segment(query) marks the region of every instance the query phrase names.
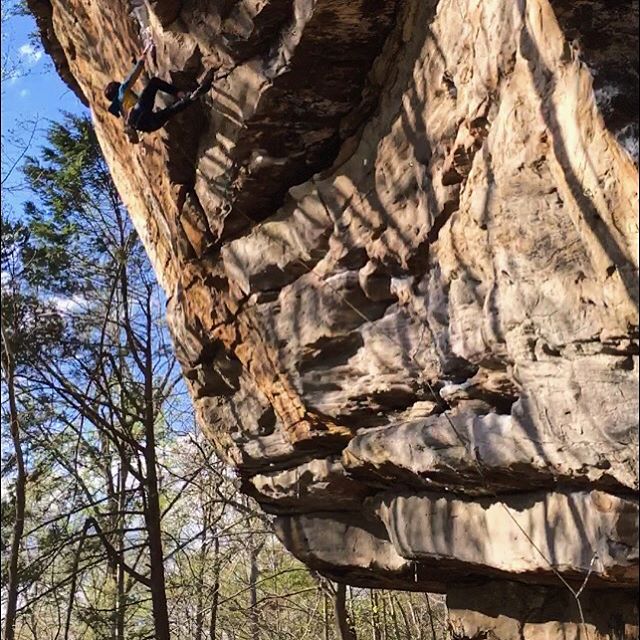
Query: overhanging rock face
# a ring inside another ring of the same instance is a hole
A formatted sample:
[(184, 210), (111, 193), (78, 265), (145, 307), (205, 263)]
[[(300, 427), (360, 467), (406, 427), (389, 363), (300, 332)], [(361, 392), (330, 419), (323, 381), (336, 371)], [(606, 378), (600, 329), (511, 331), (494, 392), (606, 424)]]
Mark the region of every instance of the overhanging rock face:
[[(295, 556), (335, 579), (355, 584), (449, 593), (452, 625), (460, 637), (571, 637), (582, 615), (592, 637), (631, 637), (638, 632), (634, 600), (638, 582), (638, 421), (637, 2), (504, 0), (290, 0), (214, 2), (158, 0), (150, 5), (149, 25), (157, 50), (151, 72), (189, 88), (207, 67), (225, 76), (203, 102), (133, 148), (105, 109), (102, 88), (111, 77), (122, 77), (139, 46), (138, 25), (128, 14), (130, 6), (105, 0), (29, 0), (58, 67), (90, 103), (104, 154), (168, 296), (170, 327), (202, 428), (243, 477), (244, 489), (275, 517), (280, 537)], [(573, 594), (586, 582), (581, 616)]]

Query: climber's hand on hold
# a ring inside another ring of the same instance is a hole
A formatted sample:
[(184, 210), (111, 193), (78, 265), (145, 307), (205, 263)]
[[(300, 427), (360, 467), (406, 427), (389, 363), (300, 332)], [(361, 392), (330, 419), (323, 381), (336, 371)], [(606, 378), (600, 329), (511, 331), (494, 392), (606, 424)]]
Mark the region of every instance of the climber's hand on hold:
[(141, 53), (140, 60), (144, 60), (147, 54), (152, 52), (154, 48), (154, 43), (152, 42), (148, 42)]

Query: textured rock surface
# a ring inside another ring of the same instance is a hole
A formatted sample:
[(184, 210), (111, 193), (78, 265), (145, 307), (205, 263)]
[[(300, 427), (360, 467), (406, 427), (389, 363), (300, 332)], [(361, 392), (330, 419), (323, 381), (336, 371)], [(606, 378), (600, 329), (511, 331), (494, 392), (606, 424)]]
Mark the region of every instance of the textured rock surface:
[[(275, 517), (281, 538), (295, 555), (332, 577), (358, 584), (447, 592), (463, 637), (576, 637), (579, 617), (561, 613), (556, 586), (566, 598), (585, 581), (585, 608), (604, 597), (614, 622), (585, 617), (599, 637), (628, 637), (634, 624), (632, 603), (638, 582), (638, 442), (637, 1), (493, 0), (289, 0), (218, 2), (156, 0), (150, 4), (149, 25), (158, 49), (150, 71), (189, 88), (208, 66), (225, 75), (206, 100), (133, 148), (105, 109), (101, 92), (106, 80), (123, 75), (139, 46), (138, 26), (125, 3), (102, 0), (29, 0), (58, 69), (91, 106), (100, 140), (118, 186), (169, 298), (169, 322), (201, 426), (242, 475), (244, 488)], [(514, 603), (532, 598), (530, 611)]]
[[(448, 597), (450, 627), (454, 638), (465, 639), (490, 638), (494, 640), (538, 640), (561, 637), (568, 640), (577, 640), (584, 637), (597, 639), (606, 638), (638, 638), (637, 618), (638, 614), (637, 603), (621, 601), (618, 594), (604, 593), (600, 591), (584, 592), (580, 598), (584, 627), (578, 625), (582, 619), (575, 598), (565, 589), (543, 589), (514, 583), (502, 582), (486, 584), (482, 588), (474, 587), (450, 590)], [(469, 601), (474, 602), (477, 611), (469, 612), (466, 607)]]

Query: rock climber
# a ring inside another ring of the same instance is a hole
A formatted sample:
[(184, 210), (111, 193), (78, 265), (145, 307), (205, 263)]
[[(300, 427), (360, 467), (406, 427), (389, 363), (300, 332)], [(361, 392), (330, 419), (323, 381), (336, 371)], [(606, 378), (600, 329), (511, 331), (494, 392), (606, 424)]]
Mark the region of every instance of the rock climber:
[[(132, 88), (144, 68), (146, 55), (153, 47), (149, 43), (136, 62), (131, 72), (123, 82), (112, 81), (108, 83), (104, 90), (104, 95), (112, 102), (107, 110), (115, 116), (124, 118), (125, 123), (125, 130), (131, 142), (137, 142), (136, 131), (145, 132), (152, 132), (161, 128), (173, 117), (195, 102), (212, 87), (213, 76), (213, 70), (208, 71), (198, 87), (193, 91), (189, 93), (180, 90), (175, 86), (156, 77), (152, 77), (139, 95), (134, 92)], [(158, 90), (175, 97), (176, 101), (168, 107), (160, 110), (154, 111), (155, 98)]]

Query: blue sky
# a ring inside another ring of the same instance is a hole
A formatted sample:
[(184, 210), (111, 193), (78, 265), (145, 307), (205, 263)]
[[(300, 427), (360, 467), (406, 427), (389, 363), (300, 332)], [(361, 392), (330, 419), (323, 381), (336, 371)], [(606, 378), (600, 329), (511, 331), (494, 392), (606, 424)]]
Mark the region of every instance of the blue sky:
[[(45, 132), (50, 121), (60, 120), (64, 111), (76, 113), (87, 113), (86, 109), (73, 93), (58, 76), (51, 60), (44, 52), (38, 39), (31, 36), (36, 30), (35, 20), (30, 16), (14, 16), (3, 22), (2, 37), (2, 57), (6, 56), (19, 64), (21, 71), (2, 83), (1, 124), (3, 145), (2, 158), (2, 176), (4, 177), (21, 151), (21, 145), (30, 138), (33, 130), (33, 123), (37, 123), (28, 153), (35, 155), (37, 148), (43, 144)], [(10, 190), (4, 195), (17, 214), (26, 194)], [(8, 184), (14, 186), (20, 182), (20, 173), (16, 170), (11, 175)]]
[[(58, 76), (51, 60), (43, 51), (38, 38), (31, 37), (36, 29), (35, 20), (30, 16), (15, 16), (2, 24), (2, 56), (8, 55), (19, 63), (23, 72), (3, 82), (1, 87), (2, 173), (3, 178), (16, 159), (21, 157), (22, 147), (19, 141), (26, 142), (33, 135), (27, 154), (37, 155), (39, 149), (46, 141), (46, 132), (51, 121), (61, 121), (65, 112), (88, 114), (88, 110)], [(3, 197), (15, 216), (21, 216), (24, 201), (34, 198), (34, 194), (25, 189), (13, 188), (20, 185), (21, 179), (18, 162), (7, 183), (8, 189), (3, 189)], [(191, 408), (184, 386), (181, 382), (175, 392), (183, 395), (176, 403), (185, 403), (181, 411), (190, 416)], [(56, 304), (74, 305), (78, 301), (59, 299)], [(164, 305), (163, 292), (158, 287), (158, 293)], [(189, 421), (188, 432), (193, 427)], [(34, 121), (38, 125), (33, 129)]]

